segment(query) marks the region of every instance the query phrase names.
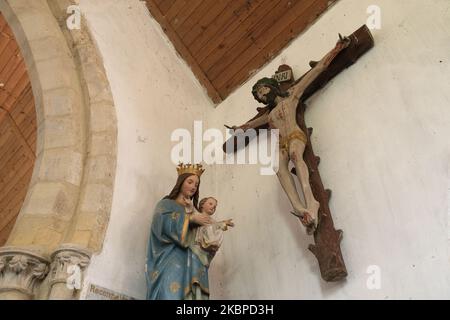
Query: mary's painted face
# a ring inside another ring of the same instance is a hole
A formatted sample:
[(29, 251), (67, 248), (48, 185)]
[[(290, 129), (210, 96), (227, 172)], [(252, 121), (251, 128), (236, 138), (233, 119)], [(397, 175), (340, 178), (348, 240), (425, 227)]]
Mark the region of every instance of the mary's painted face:
[(185, 198), (191, 198), (196, 192), (198, 188), (199, 183), (199, 179), (197, 175), (192, 175), (187, 178), (186, 179), (183, 184), (181, 190), (182, 193)]

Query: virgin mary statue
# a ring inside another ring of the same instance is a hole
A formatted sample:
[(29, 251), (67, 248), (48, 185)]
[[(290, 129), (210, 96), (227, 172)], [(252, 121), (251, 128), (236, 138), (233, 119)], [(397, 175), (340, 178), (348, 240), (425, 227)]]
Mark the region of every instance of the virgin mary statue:
[(194, 209), (198, 209), (200, 177), (204, 171), (201, 165), (181, 164), (177, 167), (178, 178), (170, 194), (158, 202), (154, 211), (149, 240), (146, 266), (147, 300), (176, 300), (191, 299), (198, 300), (209, 299), (208, 269), (191, 250), (189, 246), (194, 237), (193, 228), (211, 223), (211, 218), (206, 214), (192, 214)]

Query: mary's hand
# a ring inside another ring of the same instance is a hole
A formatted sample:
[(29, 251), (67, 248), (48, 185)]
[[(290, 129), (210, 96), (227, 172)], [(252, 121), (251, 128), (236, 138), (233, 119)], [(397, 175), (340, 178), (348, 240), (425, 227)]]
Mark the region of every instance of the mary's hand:
[(213, 223), (213, 222), (210, 216), (206, 214), (200, 213), (201, 214), (196, 214), (191, 216), (190, 218), (190, 222), (193, 223), (203, 226), (208, 225)]
[(186, 213), (193, 213), (194, 209), (194, 206), (192, 200), (188, 198), (183, 197), (183, 200)]

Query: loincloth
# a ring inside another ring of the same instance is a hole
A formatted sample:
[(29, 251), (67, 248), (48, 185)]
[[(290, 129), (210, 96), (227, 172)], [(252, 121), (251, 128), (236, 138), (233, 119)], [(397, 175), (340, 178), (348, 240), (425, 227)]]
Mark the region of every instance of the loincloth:
[(289, 152), (289, 146), (290, 142), (296, 139), (302, 141), (306, 146), (307, 142), (307, 137), (306, 135), (301, 129), (297, 128), (286, 137), (281, 137), (279, 143), (280, 149)]

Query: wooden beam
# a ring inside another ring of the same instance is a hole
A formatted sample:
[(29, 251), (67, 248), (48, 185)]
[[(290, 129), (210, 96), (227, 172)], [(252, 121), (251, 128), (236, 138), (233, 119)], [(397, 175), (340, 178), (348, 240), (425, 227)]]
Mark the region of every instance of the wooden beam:
[(253, 10), (252, 14), (248, 15), (244, 21), (232, 32), (225, 37), (218, 47), (213, 50), (211, 54), (203, 58), (204, 54), (199, 55), (199, 65), (205, 70), (207, 75), (212, 79), (217, 73), (216, 69), (220, 68), (225, 62), (228, 66), (228, 61), (227, 53), (233, 54), (232, 51), (241, 41), (247, 42), (252, 40), (247, 38), (248, 32), (243, 32), (243, 30), (252, 30), (257, 26), (259, 22), (266, 20), (266, 17), (270, 15), (271, 11), (278, 5), (281, 0), (274, 0), (273, 2), (267, 3), (263, 2)]
[(211, 39), (211, 34), (209, 34), (209, 26), (214, 22), (220, 19), (220, 17), (224, 15), (224, 11), (227, 10), (227, 6), (228, 2), (226, 1), (217, 1), (213, 6), (207, 9), (207, 12), (204, 12), (199, 20), (189, 32), (184, 35), (182, 39), (185, 45), (190, 49), (195, 39), (196, 40), (198, 36), (205, 34)]
[(147, 0), (146, 3), (149, 10), (155, 19), (158, 21), (165, 32), (174, 45), (175, 48), (186, 61), (191, 68), (193, 72), (205, 87), (210, 97), (214, 103), (218, 103), (222, 101), (222, 98), (217, 91), (191, 54), (178, 35), (174, 30), (170, 24), (163, 15), (155, 3), (151, 0)]
[(159, 1), (158, 3), (158, 7), (162, 14), (165, 15), (167, 15), (166, 14), (174, 4), (176, 0), (166, 0), (162, 1)]
[[(218, 48), (222, 38), (229, 28), (234, 28), (230, 25), (235, 24), (235, 29), (242, 21), (244, 16), (258, 4), (264, 0), (256, 0), (249, 2), (246, 0), (235, 0), (228, 4), (224, 12), (208, 26), (208, 29), (198, 37), (195, 40), (189, 47), (192, 54), (198, 61), (198, 55), (206, 50), (206, 46), (210, 46), (210, 48)], [(206, 53), (207, 56), (210, 53)]]
[(285, 47), (290, 42), (294, 39), (310, 25), (314, 22), (316, 17), (324, 12), (331, 2), (316, 2), (311, 6), (310, 6), (304, 11), (292, 22), (284, 27), (284, 29), (277, 34), (266, 46), (255, 55), (251, 59), (247, 60), (246, 68), (244, 71), (242, 68), (231, 78), (223, 84), (221, 85), (215, 83), (216, 87), (222, 95), (228, 95), (239, 86), (238, 85), (253, 75), (248, 72), (248, 70), (257, 70), (267, 61), (269, 61)]
[[(19, 128), (13, 119), (10, 114), (8, 114), (9, 120), (11, 127), (12, 130), (18, 139), (20, 139), (20, 143), (24, 146), (25, 153), (29, 158), (34, 160), (36, 157), (35, 153), (29, 145), (28, 146), (27, 140), (23, 133)], [(31, 130), (35, 131), (37, 128), (32, 126)], [(36, 117), (32, 114), (31, 113), (31, 118), (35, 118)], [(28, 134), (30, 133), (24, 132)]]
[(31, 166), (26, 172), (19, 172), (20, 178), (15, 184), (12, 189), (9, 189), (9, 191), (0, 197), (0, 208), (2, 208), (2, 211), (0, 211), (0, 230), (4, 226), (4, 222), (11, 217), (15, 213), (11, 213), (16, 206), (24, 201), (25, 198), (28, 191), (28, 187), (32, 176), (33, 169)]
[(202, 1), (202, 2), (183, 23), (178, 30), (176, 30), (179, 36), (182, 40), (184, 44), (188, 47), (186, 40), (185, 42), (185, 37), (193, 30), (198, 30), (200, 27), (200, 22), (204, 19), (209, 17), (209, 13), (214, 7), (217, 2), (213, 1)]
[(168, 13), (166, 17), (166, 19), (176, 32), (180, 31), (184, 25), (184, 24), (198, 7), (203, 3), (203, 0), (188, 0), (188, 1), (177, 14), (171, 13), (173, 14)]
[(0, 231), (0, 247), (4, 246), (6, 243), (13, 228), (15, 224), (16, 218), (9, 222), (7, 226), (1, 230)]

